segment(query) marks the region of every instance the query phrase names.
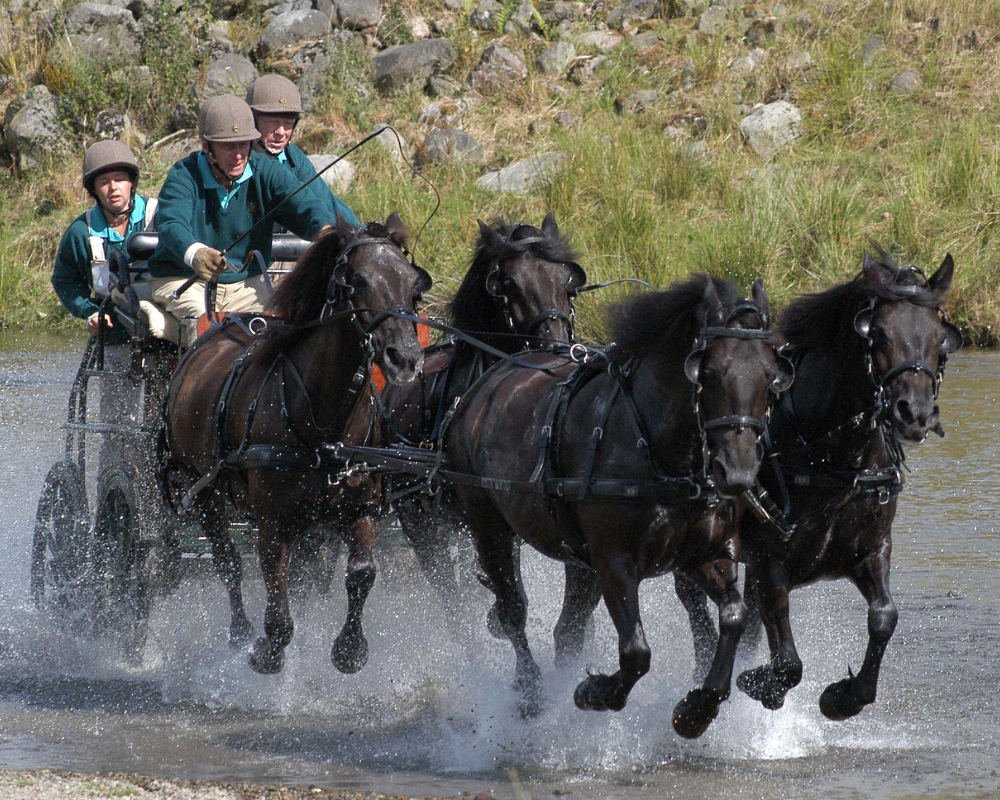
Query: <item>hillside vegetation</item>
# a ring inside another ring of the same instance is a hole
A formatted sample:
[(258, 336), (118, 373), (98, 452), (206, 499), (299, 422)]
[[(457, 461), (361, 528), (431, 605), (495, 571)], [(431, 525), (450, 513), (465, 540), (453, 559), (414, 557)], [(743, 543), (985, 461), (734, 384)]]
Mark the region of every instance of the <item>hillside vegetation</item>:
[[(591, 75), (543, 74), (534, 59), (557, 41), (601, 29), (620, 2), (562, 3), (580, 12), (568, 25), (544, 21), (553, 3), (535, 2), (529, 28), (500, 33), (524, 3), (500, 1), (495, 30), (478, 30), (470, 21), (477, 2), (397, 0), (383, 3), (378, 29), (342, 38), (325, 87), (295, 135), (307, 152), (336, 153), (386, 121), (408, 142), (408, 158), (433, 127), (419, 118), (425, 105), (436, 101), (451, 125), (472, 135), (484, 151), (479, 164), (453, 159), (421, 170), (440, 196), (441, 207), (427, 223), (416, 250), (419, 261), (436, 277), (432, 310), (448, 299), (466, 267), (478, 218), (539, 223), (549, 209), (580, 251), (591, 281), (636, 275), (660, 287), (695, 270), (724, 275), (744, 286), (763, 275), (774, 306), (854, 276), (869, 238), (931, 274), (949, 251), (957, 262), (949, 312), (976, 343), (996, 345), (1000, 328), (1000, 162), (997, 127), (1000, 122), (1000, 0), (881, 0), (719, 3), (726, 11), (718, 31), (695, 30), (709, 2), (670, 0), (656, 3), (653, 18), (614, 23), (625, 39)], [(106, 107), (126, 112), (134, 125), (125, 138), (143, 158), (142, 192), (155, 194), (169, 164), (152, 145), (175, 130), (169, 109), (206, 68), (213, 51), (206, 44), (221, 24), (237, 50), (251, 56), (259, 73), (278, 71), (298, 80), (299, 64), (292, 49), (262, 53), (253, 43), (266, 22), (265, 3), (187, 2), (171, 14), (159, 0), (148, 0), (157, 20), (136, 59), (152, 71), (155, 89), (134, 92), (120, 68), (103, 73), (92, 63), (65, 53), (57, 22), (75, 3), (59, 3), (50, 33), (35, 33), (29, 4), (3, 0), (18, 47), (0, 50), (0, 110), (38, 82), (63, 99), (71, 146), (37, 170), (23, 172), (8, 164), (0, 188), (0, 320), (7, 325), (61, 325), (66, 319), (48, 283), (55, 248), (66, 225), (88, 205), (79, 175), (83, 149), (94, 139), (93, 118)], [(438, 202), (435, 191), (375, 141), (351, 156), (357, 176), (343, 196), (362, 219), (381, 219), (395, 209), (416, 232)], [(372, 58), (379, 47), (413, 42), (425, 28), (455, 45), (452, 96), (430, 97), (421, 86), (385, 94), (374, 90)], [(802, 118), (799, 137), (767, 159), (746, 144), (739, 122), (756, 106), (780, 100), (794, 104)], [(566, 153), (565, 166), (550, 184), (527, 194), (495, 193), (475, 184), (485, 170), (551, 150)], [(468, 84), (485, 48), (498, 42), (521, 56), (528, 76), (483, 93)], [(582, 297), (579, 312), (589, 336), (601, 336), (599, 306), (620, 296), (612, 289)], [(915, 70), (917, 80), (904, 88), (891, 84), (905, 70)], [(630, 94), (658, 90), (634, 111)], [(598, 50), (577, 44), (577, 65)]]

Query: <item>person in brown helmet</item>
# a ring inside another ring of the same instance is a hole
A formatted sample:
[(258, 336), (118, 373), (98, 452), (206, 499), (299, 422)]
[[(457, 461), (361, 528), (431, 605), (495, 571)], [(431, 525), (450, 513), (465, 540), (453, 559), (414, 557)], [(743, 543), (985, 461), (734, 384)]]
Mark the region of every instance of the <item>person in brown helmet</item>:
[[(272, 224), (256, 224), (274, 208), (273, 220), (302, 238), (315, 239), (324, 228), (336, 222), (335, 212), (306, 191), (291, 196), (301, 185), (292, 173), (281, 164), (251, 147), (260, 137), (249, 105), (233, 95), (219, 95), (206, 100), (199, 117), (200, 149), (173, 165), (160, 191), (156, 222), (160, 241), (148, 264), (154, 300), (181, 321), (185, 344), (193, 340), (198, 317), (205, 312), (205, 281), (218, 281), (216, 311), (261, 312), (268, 293), (260, 264), (250, 253), (259, 250), (265, 264), (270, 263)], [(176, 299), (171, 295), (193, 275), (200, 279)]]
[[(102, 140), (92, 145), (84, 155), (82, 173), (83, 186), (96, 204), (76, 218), (63, 235), (58, 249), (51, 280), (54, 289), (64, 307), (75, 317), (86, 320), (87, 331), (92, 336), (97, 334), (99, 305), (110, 291), (108, 257), (111, 250), (118, 250), (129, 259), (125, 244), (131, 234), (151, 227), (157, 201), (138, 194), (137, 187), (140, 170), (136, 159), (129, 147), (120, 141)], [(109, 343), (119, 343), (125, 340), (125, 332), (114, 327), (109, 315), (105, 315)]]
[[(254, 149), (266, 154), (290, 169), (300, 183), (304, 183), (316, 175), (316, 170), (302, 149), (291, 143), (292, 135), (303, 112), (299, 90), (292, 81), (278, 74), (267, 74), (257, 78), (248, 89), (246, 100), (253, 112), (256, 126), (262, 136), (254, 145)], [(361, 224), (351, 209), (321, 180), (316, 180), (309, 187), (320, 202), (327, 204), (346, 221), (354, 225)]]

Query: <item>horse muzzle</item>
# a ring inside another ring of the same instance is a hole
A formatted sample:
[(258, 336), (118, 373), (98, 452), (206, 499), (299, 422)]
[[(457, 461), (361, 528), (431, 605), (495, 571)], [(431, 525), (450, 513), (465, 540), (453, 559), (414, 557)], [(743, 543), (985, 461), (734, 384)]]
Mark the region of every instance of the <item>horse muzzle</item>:
[(424, 354), (422, 349), (415, 340), (413, 343), (386, 344), (382, 349), (381, 354), (380, 365), (387, 381), (392, 384), (403, 386), (411, 385), (417, 380), (423, 369)]

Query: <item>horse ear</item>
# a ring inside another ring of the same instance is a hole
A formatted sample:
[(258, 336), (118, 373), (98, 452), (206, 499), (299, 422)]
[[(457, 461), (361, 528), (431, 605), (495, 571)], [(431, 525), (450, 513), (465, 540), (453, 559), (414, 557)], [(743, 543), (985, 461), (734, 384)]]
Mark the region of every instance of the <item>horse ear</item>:
[(936, 294), (944, 296), (949, 291), (952, 283), (954, 267), (954, 260), (949, 252), (936, 272), (932, 275), (928, 281), (929, 288)]
[(716, 291), (713, 279), (707, 276), (701, 303), (698, 308), (697, 317), (700, 326), (704, 327), (711, 324), (721, 325), (723, 321), (721, 302)]
[(886, 284), (887, 280), (893, 277), (892, 272), (881, 260), (877, 259), (866, 249), (863, 254), (863, 259), (862, 270), (869, 283), (875, 286), (881, 286)]
[(498, 250), (502, 249), (504, 245), (503, 238), (490, 226), (485, 223), (480, 219), (477, 219), (483, 244), (490, 249), (494, 250)]
[(542, 231), (546, 237), (553, 238), (558, 238), (559, 234), (559, 230), (556, 221), (554, 211), (549, 211), (545, 217), (542, 224)]
[(397, 212), (393, 211), (386, 219), (384, 226), (394, 240), (401, 242), (408, 240), (409, 236), (409, 231)]
[(767, 293), (764, 287), (763, 279), (759, 278), (752, 283), (752, 296), (755, 304), (760, 311), (765, 321), (765, 324), (769, 324), (770, 315), (769, 314), (769, 302)]

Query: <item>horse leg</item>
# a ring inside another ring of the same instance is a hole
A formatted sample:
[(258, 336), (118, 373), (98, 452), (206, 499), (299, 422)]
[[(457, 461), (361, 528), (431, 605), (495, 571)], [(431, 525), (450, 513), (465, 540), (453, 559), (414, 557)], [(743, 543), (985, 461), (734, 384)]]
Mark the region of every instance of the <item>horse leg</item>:
[(598, 579), (603, 599), (618, 633), (619, 669), (614, 675), (591, 674), (576, 687), (573, 701), (581, 710), (620, 710), (625, 707), (629, 693), (637, 681), (649, 671), (651, 655), (640, 618), (638, 594), (639, 579), (636, 565), (630, 556), (617, 554), (601, 558), (601, 554), (592, 549), (592, 561), (598, 569)]
[(376, 569), (373, 557), (373, 548), (376, 531), (375, 515), (366, 515), (358, 518), (353, 524), (346, 527), (344, 531), (348, 546), (348, 556), (346, 582), (348, 601), (347, 617), (341, 631), (336, 639), (331, 652), (331, 659), (338, 670), (346, 674), (356, 673), (364, 667), (368, 658), (368, 644), (363, 632), (362, 617), (365, 602), (376, 578)]
[(756, 585), (752, 577), (753, 567), (748, 565), (745, 570), (744, 593), (743, 597), (747, 612), (745, 628), (740, 640), (739, 653), (747, 657), (752, 657), (759, 648), (763, 632), (763, 625)]
[(696, 738), (702, 735), (716, 716), (721, 703), (729, 697), (737, 646), (745, 625), (746, 611), (738, 586), (738, 566), (735, 560), (719, 559), (702, 566), (700, 572), (692, 574), (693, 579), (699, 583), (719, 607), (719, 632), (718, 641), (712, 664), (701, 688), (692, 690), (675, 708), (673, 716), (673, 728), (681, 737)]
[(218, 576), (228, 591), (231, 616), (229, 643), (233, 648), (241, 648), (249, 642), (252, 635), (252, 627), (245, 610), (242, 593), (242, 558), (232, 541), (217, 501), (213, 500), (207, 506), (200, 517), (204, 532), (211, 544), (213, 565)]
[(267, 598), (264, 623), (264, 636), (257, 639), (252, 649), (249, 659), (250, 666), (257, 672), (263, 674), (276, 674), (282, 670), (284, 662), (284, 650), (292, 639), (294, 627), (289, 608), (288, 595), (288, 582), (290, 547), (284, 535), (272, 524), (262, 524), (258, 546), (259, 557)]
[[(312, 590), (321, 595), (327, 594), (329, 589), (329, 574), (336, 563), (340, 540), (339, 530), (335, 535), (331, 535), (332, 531), (324, 527), (318, 527), (309, 531), (294, 543), (290, 557), (288, 582), (293, 602), (297, 604), (304, 603)], [(323, 554), (324, 545), (332, 548), (329, 553)]]
[(829, 719), (837, 721), (846, 719), (857, 714), (867, 705), (875, 701), (880, 667), (888, 643), (897, 624), (898, 612), (889, 590), (890, 559), (887, 552), (879, 552), (866, 560), (864, 567), (854, 579), (869, 604), (868, 615), (868, 630), (869, 638), (863, 665), (857, 676), (853, 675), (849, 668), (849, 677), (828, 686), (820, 696), (820, 710)]
[(541, 672), (531, 653), (525, 630), (528, 604), (521, 577), (515, 544), (514, 532), (485, 496), (473, 495), (479, 502), (465, 503), (480, 565), (495, 596), (498, 621), (515, 650), (516, 662), (514, 689), (519, 693), (519, 711), (524, 718), (536, 716), (542, 711)]
[(441, 523), (438, 515), (423, 510), (418, 499), (411, 496), (397, 506), (397, 513), (403, 533), (411, 546), (420, 568), (430, 584), (440, 597), (449, 620), (454, 620), (459, 609), (458, 584), (448, 547), (448, 532), (446, 526)]
[(600, 587), (596, 572), (591, 568), (578, 564), (567, 562), (565, 566), (566, 583), (562, 610), (554, 630), (555, 650), (555, 663), (558, 668), (566, 668), (580, 658), (583, 649), (587, 625), (601, 598)]
[(736, 680), (738, 688), (770, 710), (776, 710), (782, 707), (785, 695), (800, 682), (802, 674), (802, 664), (794, 644), (789, 615), (789, 582), (783, 568), (776, 562), (756, 566), (748, 575), (756, 592), (762, 621), (767, 634), (771, 658), (769, 663), (741, 673)]
[(705, 592), (694, 582), (680, 572), (674, 572), (674, 586), (676, 595), (687, 613), (693, 638), (695, 665), (693, 676), (695, 682), (703, 682), (709, 673), (718, 644), (718, 634), (714, 623), (708, 611), (708, 598)]

